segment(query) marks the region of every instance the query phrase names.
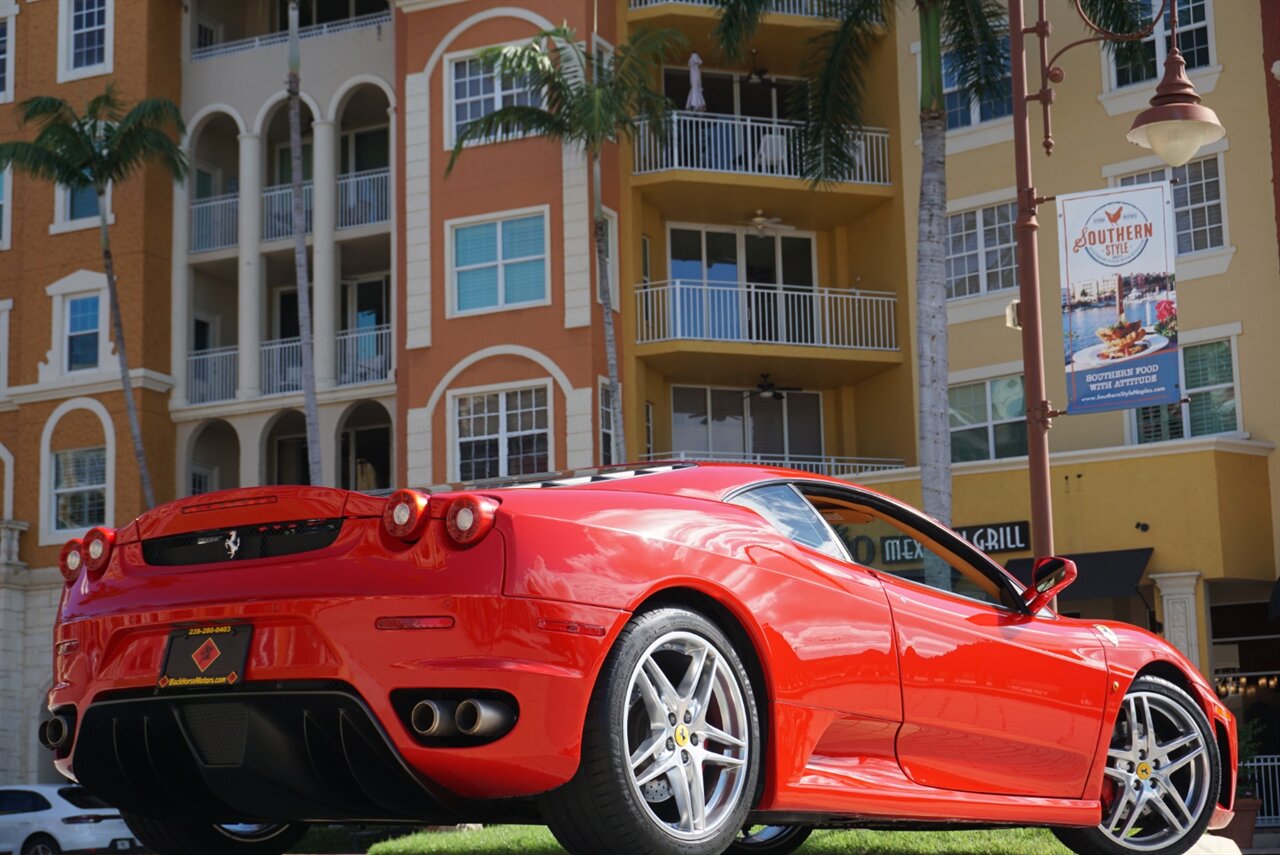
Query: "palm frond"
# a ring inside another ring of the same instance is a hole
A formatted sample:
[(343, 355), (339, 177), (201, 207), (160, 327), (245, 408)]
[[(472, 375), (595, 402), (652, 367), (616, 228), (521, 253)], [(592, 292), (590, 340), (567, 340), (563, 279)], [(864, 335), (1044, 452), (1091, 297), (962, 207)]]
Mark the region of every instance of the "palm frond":
[(176, 181), (185, 178), (188, 167), (187, 156), (180, 146), (165, 132), (156, 128), (136, 125), (130, 128), (118, 130), (104, 152), (100, 171), (107, 180), (114, 182), (123, 181), (148, 162), (161, 163)]
[(945, 34), (943, 47), (961, 89), (972, 97), (980, 99), (1007, 94), (1010, 87), (1008, 76), (1010, 58), (1005, 7), (996, 0), (945, 0), (942, 5), (943, 30)]
[(732, 60), (740, 59), (746, 45), (757, 32), (762, 17), (769, 9), (772, 0), (716, 0), (721, 12), (718, 22), (712, 33), (712, 38), (726, 57)]
[(811, 39), (811, 50), (803, 68), (807, 86), (792, 95), (791, 111), (803, 119), (804, 176), (815, 185), (823, 185), (843, 179), (856, 169), (859, 159), (854, 135), (863, 123), (864, 81), (875, 41), (879, 39), (891, 0), (840, 0), (836, 5), (840, 14), (837, 27)]
[(72, 187), (83, 173), (79, 170), (70, 169), (66, 161), (54, 152), (37, 143), (25, 141), (0, 143), (0, 172), (12, 165), (18, 170), (39, 179)]
[(18, 106), (19, 119), (21, 124), (37, 123), (42, 127), (52, 123), (74, 124), (79, 118), (73, 106), (66, 100), (49, 96), (36, 96), (21, 102)]
[[(1081, 8), (1094, 23), (1111, 32), (1124, 35), (1138, 32), (1149, 24), (1156, 8), (1149, 0), (1082, 0)], [(1126, 42), (1106, 42), (1106, 49), (1114, 54), (1119, 63), (1141, 63), (1148, 60), (1147, 48), (1137, 40)], [(1169, 0), (1171, 4), (1179, 0)]]
[(179, 139), (187, 131), (178, 105), (167, 98), (149, 98), (138, 101), (118, 123), (119, 131), (124, 132), (135, 126), (140, 126), (161, 129), (171, 129)]
[(85, 118), (94, 122), (111, 123), (113, 124), (119, 122), (123, 114), (123, 104), (117, 95), (114, 83), (109, 83), (101, 94), (91, 99), (86, 106), (85, 113)]
[(472, 122), (456, 141), (446, 169), (446, 175), (450, 174), (463, 150), (470, 144), (478, 141), (528, 135), (542, 135), (550, 138), (563, 140), (571, 136), (561, 118), (541, 107), (514, 105), (501, 108)]

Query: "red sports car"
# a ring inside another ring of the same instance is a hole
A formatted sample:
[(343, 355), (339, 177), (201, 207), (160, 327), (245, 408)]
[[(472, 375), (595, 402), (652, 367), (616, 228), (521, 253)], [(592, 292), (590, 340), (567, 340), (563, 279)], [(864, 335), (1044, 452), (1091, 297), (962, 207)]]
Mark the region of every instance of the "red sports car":
[(96, 529), (63, 548), (64, 591), (55, 636), (55, 682), (41, 736), (60, 769), (121, 809), (138, 838), (160, 853), (279, 853), (315, 821), (545, 822), (574, 855), (792, 851), (814, 827), (957, 827), (998, 824), (1049, 826), (1078, 853), (1179, 853), (1231, 817), (1236, 761), (1235, 722), (1194, 666), (1163, 640), (1131, 626), (1063, 618), (1049, 604), (1076, 574), (1069, 560), (1044, 559), (1027, 588), (961, 537), (894, 499), (848, 483), (780, 468), (655, 463), (495, 488), (436, 493), (401, 490), (386, 499), (326, 488), (272, 487), (229, 491), (172, 502), (117, 530)]

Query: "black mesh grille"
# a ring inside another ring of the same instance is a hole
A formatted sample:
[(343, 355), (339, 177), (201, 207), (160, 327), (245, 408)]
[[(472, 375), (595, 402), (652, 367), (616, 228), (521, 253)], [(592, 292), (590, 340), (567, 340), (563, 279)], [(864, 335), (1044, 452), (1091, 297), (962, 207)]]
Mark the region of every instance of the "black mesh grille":
[(144, 541), (142, 545), (144, 561), (152, 566), (176, 566), (237, 561), (293, 555), (327, 547), (337, 539), (342, 525), (342, 519), (325, 519), (252, 525), (235, 528), (207, 530)]
[(244, 704), (236, 702), (184, 706), (181, 710), (183, 721), (204, 763), (210, 766), (240, 766), (244, 761), (248, 723), (248, 712)]

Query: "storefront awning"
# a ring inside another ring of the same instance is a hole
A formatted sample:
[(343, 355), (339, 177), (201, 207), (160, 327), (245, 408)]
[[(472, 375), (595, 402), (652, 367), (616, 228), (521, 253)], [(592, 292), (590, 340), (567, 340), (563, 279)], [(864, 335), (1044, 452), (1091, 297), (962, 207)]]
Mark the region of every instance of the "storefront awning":
[[(1078, 571), (1078, 580), (1064, 591), (1060, 599), (1065, 601), (1102, 598), (1134, 596), (1138, 585), (1144, 573), (1154, 548), (1142, 548), (1062, 555), (1075, 563)], [(1033, 558), (1010, 559), (1005, 568), (1024, 584), (1030, 584)], [(1276, 608), (1275, 595), (1271, 607)]]

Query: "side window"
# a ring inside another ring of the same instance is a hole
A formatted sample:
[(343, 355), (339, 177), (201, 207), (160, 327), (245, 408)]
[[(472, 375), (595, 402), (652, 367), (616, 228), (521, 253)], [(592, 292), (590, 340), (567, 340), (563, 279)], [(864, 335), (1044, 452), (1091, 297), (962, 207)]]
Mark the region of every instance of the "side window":
[(843, 561), (848, 558), (833, 536), (829, 527), (825, 525), (812, 506), (789, 484), (772, 484), (745, 492), (732, 499), (732, 503), (754, 510), (790, 539), (828, 554)]
[(51, 809), (50, 803), (41, 795), (32, 791), (18, 790), (0, 791), (0, 815), (12, 814), (31, 813)]
[(854, 562), (882, 573), (895, 576), (942, 591), (990, 604), (1011, 607), (1012, 595), (1006, 587), (912, 526), (911, 522), (875, 507), (822, 495), (808, 497), (843, 542)]

